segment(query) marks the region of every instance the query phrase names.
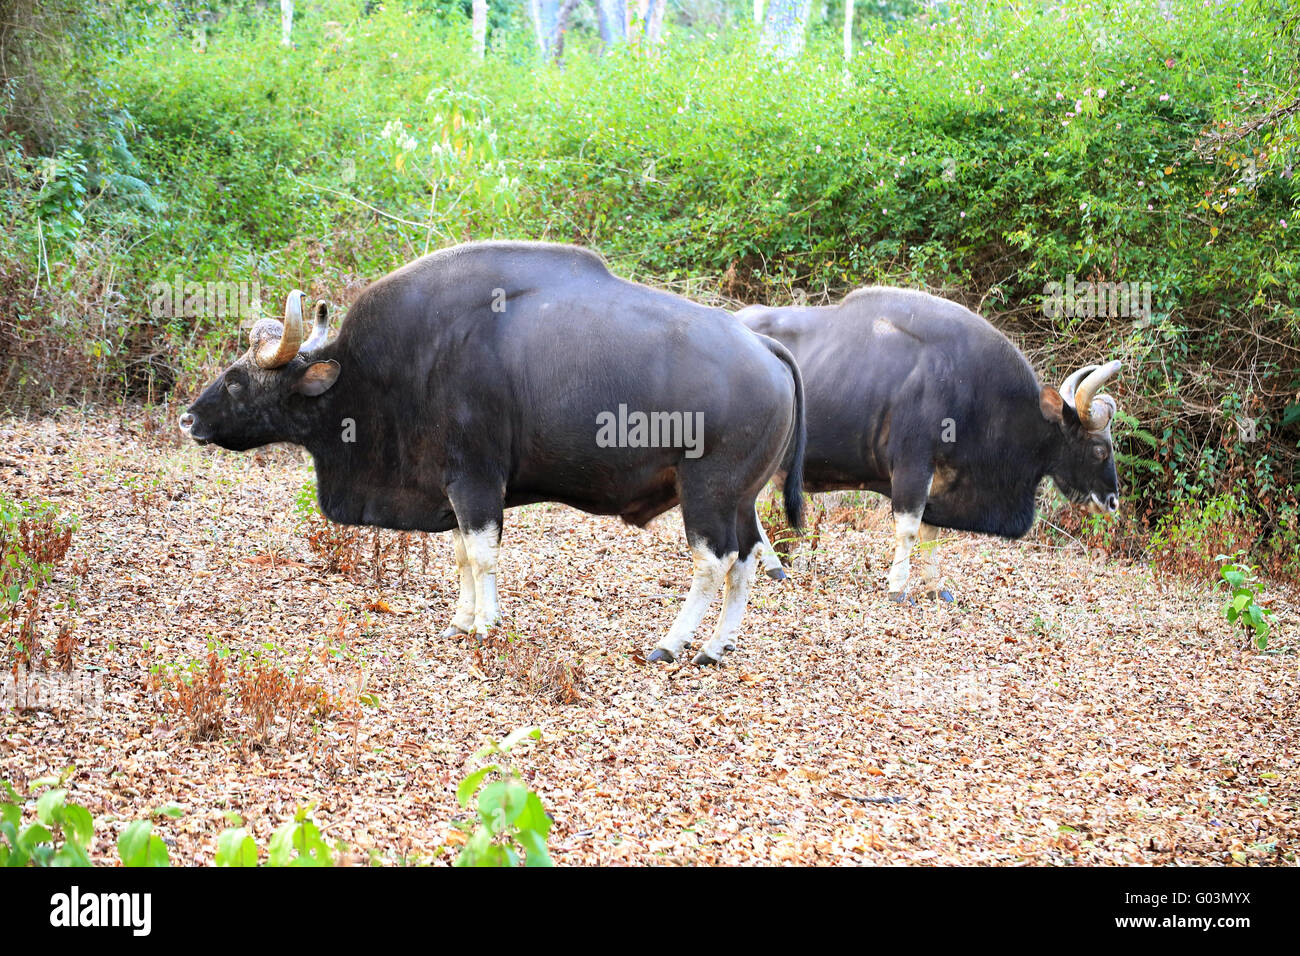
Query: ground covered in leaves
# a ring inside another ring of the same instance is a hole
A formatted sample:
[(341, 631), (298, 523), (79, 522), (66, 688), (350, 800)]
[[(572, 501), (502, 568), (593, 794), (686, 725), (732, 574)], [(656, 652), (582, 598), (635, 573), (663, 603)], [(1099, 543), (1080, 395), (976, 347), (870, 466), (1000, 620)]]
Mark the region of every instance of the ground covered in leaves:
[[(100, 820), (92, 856), (110, 862), (119, 827), (173, 802), (185, 815), (157, 822), (175, 863), (210, 863), (229, 812), (246, 819), (262, 846), (276, 825), (308, 802), (328, 839), (346, 841), (353, 861), (447, 861), (463, 838), (455, 790), (480, 746), (525, 725), (539, 726), (542, 738), (516, 751), (515, 764), (555, 818), (551, 847), (557, 863), (1268, 864), (1294, 862), (1297, 848), (1297, 594), (1269, 589), (1278, 617), (1270, 654), (1253, 653), (1220, 617), (1221, 592), (1111, 561), (1067, 541), (1002, 542), (959, 534), (943, 540), (942, 565), (957, 604), (896, 607), (882, 597), (889, 543), (887, 510), (858, 507), (823, 513), (784, 584), (759, 579), (738, 648), (719, 669), (647, 665), (643, 656), (672, 622), (691, 568), (676, 512), (643, 531), (548, 504), (508, 512), (500, 583), (506, 624), (491, 642), (440, 639), (456, 595), (450, 539), (380, 537), (378, 585), (370, 532), (353, 552), (331, 546), (299, 500), (312, 472), (299, 451), (281, 447), (240, 455), (180, 444), (157, 417), (0, 420), (0, 483), (8, 497), (51, 500), (81, 520), (54, 590), (76, 588), (70, 677), (99, 688), (89, 705), (21, 708), (0, 700), (0, 777), (22, 783), (73, 767), (68, 794)], [(175, 698), (182, 673), (201, 685), (212, 652), (226, 674), (206, 740)], [(50, 608), (46, 650), (70, 614)]]

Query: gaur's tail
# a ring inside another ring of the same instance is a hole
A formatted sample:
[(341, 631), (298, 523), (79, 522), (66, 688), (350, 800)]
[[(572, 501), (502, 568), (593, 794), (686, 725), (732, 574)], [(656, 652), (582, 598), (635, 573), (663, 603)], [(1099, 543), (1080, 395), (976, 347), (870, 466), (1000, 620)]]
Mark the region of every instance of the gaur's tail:
[(789, 525), (796, 530), (802, 530), (804, 518), (803, 511), (803, 475), (806, 444), (806, 434), (804, 388), (801, 374), (792, 354), (781, 342), (756, 332), (773, 354), (787, 365), (793, 378), (795, 393), (795, 413), (794, 432), (789, 441), (781, 467), (785, 472), (785, 479), (782, 491), (786, 518)]

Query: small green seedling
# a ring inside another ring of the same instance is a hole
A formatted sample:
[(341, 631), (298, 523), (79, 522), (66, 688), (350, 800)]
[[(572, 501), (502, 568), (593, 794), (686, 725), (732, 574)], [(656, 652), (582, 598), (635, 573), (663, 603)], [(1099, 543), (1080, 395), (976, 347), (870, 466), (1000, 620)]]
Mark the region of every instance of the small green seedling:
[(1221, 554), (1216, 557), (1216, 561), (1225, 562), (1220, 569), (1220, 576), (1232, 591), (1230, 597), (1223, 607), (1224, 616), (1229, 623), (1239, 624), (1258, 650), (1266, 649), (1274, 611), (1260, 603), (1262, 588), (1257, 576), (1257, 567), (1243, 563), (1243, 551), (1231, 556)]
[(522, 860), (526, 866), (553, 866), (547, 847), (547, 839), (552, 823), (538, 796), (527, 787), (517, 771), (506, 763), (510, 750), (525, 738), (540, 739), (540, 729), (524, 728), (514, 732), (500, 742), (489, 744), (475, 754), (475, 761), (497, 756), (503, 758), (500, 762), (489, 764), (468, 775), (457, 788), (457, 799), (462, 807), (468, 807), (477, 792), (477, 819), (457, 825), (470, 836), (456, 858), (455, 866), (517, 866)]

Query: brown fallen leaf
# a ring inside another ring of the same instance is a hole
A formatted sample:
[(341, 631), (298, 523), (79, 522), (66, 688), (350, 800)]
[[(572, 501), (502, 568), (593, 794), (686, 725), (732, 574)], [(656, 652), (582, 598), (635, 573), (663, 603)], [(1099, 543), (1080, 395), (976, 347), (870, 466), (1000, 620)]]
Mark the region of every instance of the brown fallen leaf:
[(239, 558), (242, 563), (257, 567), (295, 567), (304, 568), (310, 566), (304, 563), (267, 554), (259, 554)]

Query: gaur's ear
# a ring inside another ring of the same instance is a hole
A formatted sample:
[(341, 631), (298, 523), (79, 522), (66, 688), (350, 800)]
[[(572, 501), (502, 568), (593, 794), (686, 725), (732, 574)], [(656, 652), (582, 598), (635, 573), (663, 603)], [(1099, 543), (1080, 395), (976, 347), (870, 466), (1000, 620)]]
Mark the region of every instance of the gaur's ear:
[(295, 384), (294, 389), (297, 393), (311, 397), (319, 396), (329, 389), (335, 382), (340, 374), (341, 367), (335, 360), (312, 363), (305, 371), (299, 381)]
[(1063, 422), (1063, 416), (1064, 400), (1056, 388), (1050, 386), (1046, 386), (1041, 389), (1040, 400), (1040, 409), (1045, 419), (1059, 424)]

